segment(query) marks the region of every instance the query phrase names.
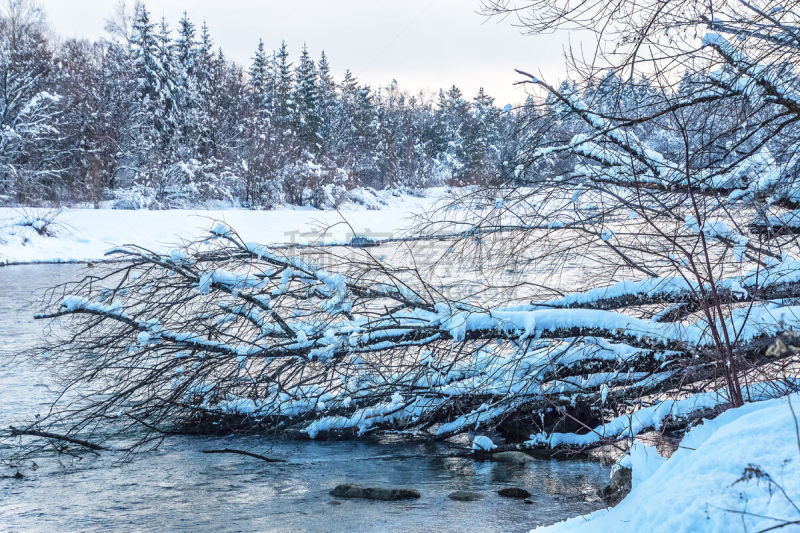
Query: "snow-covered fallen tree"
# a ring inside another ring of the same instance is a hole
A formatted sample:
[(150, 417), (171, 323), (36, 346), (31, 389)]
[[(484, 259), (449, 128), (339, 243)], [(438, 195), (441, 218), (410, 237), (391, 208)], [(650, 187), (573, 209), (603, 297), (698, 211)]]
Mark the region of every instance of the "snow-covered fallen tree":
[[(705, 35), (678, 55), (680, 67), (691, 66), (692, 79), (653, 75), (659, 85), (623, 101), (646, 84), (621, 85), (618, 107), (594, 105), (575, 84), (558, 87), (521, 73), (548, 96), (531, 110), (530, 124), (551, 121), (556, 134), (539, 137), (513, 157), (522, 163), (492, 186), (452, 197), (419, 222), (417, 235), (363, 246), (326, 246), (276, 250), (242, 240), (230, 226), (215, 224), (209, 238), (164, 255), (133, 246), (116, 249), (108, 269), (52, 291), (39, 318), (57, 320), (54, 337), (35, 357), (64, 377), (65, 389), (49, 414), (31, 423), (30, 430), (102, 443), (118, 435), (137, 435), (133, 448), (176, 431), (285, 431), (313, 438), (361, 435), (394, 429), (438, 439), (495, 427), (512, 446), (571, 452), (637, 436), (641, 431), (683, 429), (694, 419), (796, 389), (800, 330), (800, 260), (797, 237), (790, 224), (775, 226), (797, 208), (800, 98), (793, 93), (797, 47), (778, 18), (795, 21), (797, 9), (761, 17), (749, 3), (685, 21), (685, 11), (653, 2), (632, 22), (643, 34), (624, 41), (663, 47), (661, 32), (705, 26)], [(562, 171), (536, 172), (546, 160), (558, 157), (571, 161)]]
[[(230, 227), (217, 222), (206, 239), (163, 255), (132, 246), (111, 251), (118, 260), (101, 272), (52, 290), (47, 308), (36, 317), (55, 320), (53, 338), (36, 359), (64, 378), (65, 389), (50, 415), (38, 420), (30, 427), (88, 441), (109, 439), (137, 428), (143, 432), (137, 446), (176, 431), (285, 431), (310, 437), (361, 435), (380, 430), (408, 430), (434, 439), (524, 421), (534, 434), (522, 447), (575, 450), (633, 436), (646, 429), (659, 429), (670, 414), (687, 416), (702, 408), (721, 408), (731, 403), (724, 389), (679, 414), (659, 403), (671, 394), (706, 388), (716, 383), (717, 346), (708, 323), (697, 315), (674, 321), (632, 317), (625, 308), (653, 301), (656, 284), (645, 292), (638, 283), (610, 285), (605, 291), (573, 293), (524, 305), (494, 307), (450, 299), (417, 269), (392, 267), (363, 248), (305, 248), (303, 257), (242, 241)], [(800, 329), (800, 306), (748, 300), (746, 307), (715, 326), (738, 338), (737, 360), (751, 364), (791, 364), (795, 349), (764, 355), (775, 337)], [(723, 284), (754, 293), (799, 284), (792, 259), (766, 267), (756, 288), (752, 272), (730, 278)], [(663, 305), (690, 300), (698, 288), (666, 279), (657, 301)], [(659, 416), (623, 429), (619, 420), (630, 420), (630, 401), (651, 397), (655, 405), (637, 413), (659, 410)], [(793, 380), (759, 391), (759, 397), (793, 390)], [(608, 418), (618, 430), (598, 432), (594, 427)], [(558, 430), (581, 434), (571, 438), (549, 433)]]

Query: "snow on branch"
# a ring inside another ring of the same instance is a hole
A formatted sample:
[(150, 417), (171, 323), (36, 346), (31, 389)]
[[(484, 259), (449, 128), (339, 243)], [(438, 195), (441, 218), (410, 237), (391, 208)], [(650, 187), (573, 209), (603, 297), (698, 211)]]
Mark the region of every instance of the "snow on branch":
[[(387, 267), (367, 251), (357, 249), (340, 256), (325, 247), (299, 258), (240, 240), (233, 230), (216, 225), (210, 238), (162, 255), (135, 247), (117, 248), (107, 271), (54, 291), (51, 305), (36, 318), (61, 320), (67, 334), (50, 339), (43, 362), (69, 374), (71, 381), (99, 391), (63, 406), (38, 425), (69, 423), (69, 413), (80, 412), (72, 437), (91, 420), (104, 420), (120, 412), (151, 432), (219, 425), (300, 431), (311, 437), (404, 428), (443, 438), (518, 416), (522, 412), (588, 405), (601, 411), (624, 403), (628, 397), (661, 392), (714, 364), (716, 344), (707, 319), (667, 321), (633, 317), (627, 307), (649, 302), (686, 302), (695, 288), (667, 278), (617, 284), (609, 288), (572, 294), (535, 305), (490, 306), (448, 300), (417, 271)], [(730, 319), (715, 325), (745, 344), (800, 327), (800, 308), (768, 301), (733, 313)], [(783, 283), (797, 281), (798, 271), (788, 259), (720, 284), (738, 297)]]
[[(714, 391), (694, 394), (680, 400), (666, 400), (637, 410), (630, 414), (622, 415), (585, 433), (556, 433), (531, 435), (530, 440), (526, 441), (525, 446), (554, 448), (559, 447), (587, 447), (603, 442), (611, 442), (625, 438), (632, 439), (647, 430), (658, 430), (669, 420), (674, 422), (685, 419), (694, 418), (724, 406), (730, 402), (724, 389)], [(745, 393), (749, 401), (757, 402), (783, 396), (797, 391), (800, 381), (792, 380), (770, 383), (759, 383), (747, 387)]]

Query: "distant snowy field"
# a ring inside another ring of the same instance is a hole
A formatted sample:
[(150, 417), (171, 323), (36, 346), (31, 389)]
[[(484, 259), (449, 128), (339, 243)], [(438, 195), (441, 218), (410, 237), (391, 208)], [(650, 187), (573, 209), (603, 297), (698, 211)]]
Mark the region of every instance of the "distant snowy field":
[[(429, 209), (446, 194), (445, 188), (427, 189), (422, 197), (383, 191), (361, 203), (344, 204), (339, 210), (319, 210), (311, 208), (284, 207), (270, 210), (219, 209), (163, 210), (63, 209), (48, 228), (43, 228), (41, 218), (46, 218), (53, 210), (26, 208), (0, 208), (0, 264), (47, 262), (82, 262), (102, 259), (106, 251), (118, 245), (135, 244), (157, 251), (166, 251), (182, 242), (206, 235), (215, 220), (224, 221), (246, 240), (267, 244), (300, 242), (307, 243), (320, 239), (326, 242), (345, 242), (353, 236), (353, 230), (360, 235), (376, 239), (395, 236), (412, 225), (413, 215)], [(322, 228), (334, 225), (327, 233), (321, 236)], [(40, 235), (41, 230), (55, 235)]]

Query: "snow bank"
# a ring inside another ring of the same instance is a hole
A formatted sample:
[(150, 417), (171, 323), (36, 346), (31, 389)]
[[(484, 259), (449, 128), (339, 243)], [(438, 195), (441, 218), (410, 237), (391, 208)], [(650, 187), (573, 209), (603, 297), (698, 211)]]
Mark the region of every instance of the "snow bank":
[[(740, 531), (759, 531), (800, 519), (800, 444), (797, 432), (797, 420), (791, 411), (789, 402), (800, 415), (800, 392), (787, 397), (752, 403), (725, 413), (692, 429), (683, 440), (680, 447), (669, 460), (632, 461), (635, 480), (631, 493), (614, 508), (606, 509), (549, 526), (532, 530), (541, 533), (621, 531), (685, 532), (708, 531), (717, 532)], [(646, 471), (637, 477), (636, 471), (643, 463)], [(779, 530), (795, 531), (797, 524)]]
[(40, 262), (82, 262), (102, 259), (106, 251), (116, 246), (134, 244), (162, 253), (179, 244), (183, 240), (193, 240), (206, 237), (215, 220), (224, 221), (227, 226), (235, 229), (244, 240), (268, 244), (316, 241), (320, 236), (320, 228), (339, 224), (323, 237), (323, 241), (346, 242), (352, 238), (351, 229), (341, 222), (343, 216), (362, 237), (378, 239), (394, 236), (409, 225), (411, 215), (424, 211), (445, 194), (444, 189), (430, 189), (424, 197), (385, 194), (379, 209), (377, 204), (343, 206), (340, 211), (285, 207), (266, 211), (234, 209), (222, 210), (163, 210), (65, 209), (58, 215), (56, 235), (52, 237), (39, 235), (35, 228), (20, 223), (31, 214), (14, 208), (0, 208), (0, 264)]
[(660, 455), (655, 447), (646, 445), (635, 441), (626, 457), (630, 463), (626, 466), (632, 470), (632, 486), (636, 487), (640, 485), (652, 476), (667, 460)]

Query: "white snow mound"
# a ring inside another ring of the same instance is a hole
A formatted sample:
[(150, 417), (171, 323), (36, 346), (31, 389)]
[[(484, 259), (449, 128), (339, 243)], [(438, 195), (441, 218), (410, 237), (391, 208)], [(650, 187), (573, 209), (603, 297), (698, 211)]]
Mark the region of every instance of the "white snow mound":
[[(669, 532), (700, 532), (759, 531), (784, 524), (778, 531), (797, 531), (800, 527), (795, 521), (800, 520), (800, 448), (795, 420), (789, 402), (800, 415), (800, 392), (787, 397), (752, 403), (725, 413), (692, 429), (683, 440), (679, 449), (667, 461), (631, 461), (635, 480), (631, 493), (615, 507), (533, 530), (540, 533), (627, 531)], [(637, 476), (636, 467), (645, 464), (643, 476)]]

